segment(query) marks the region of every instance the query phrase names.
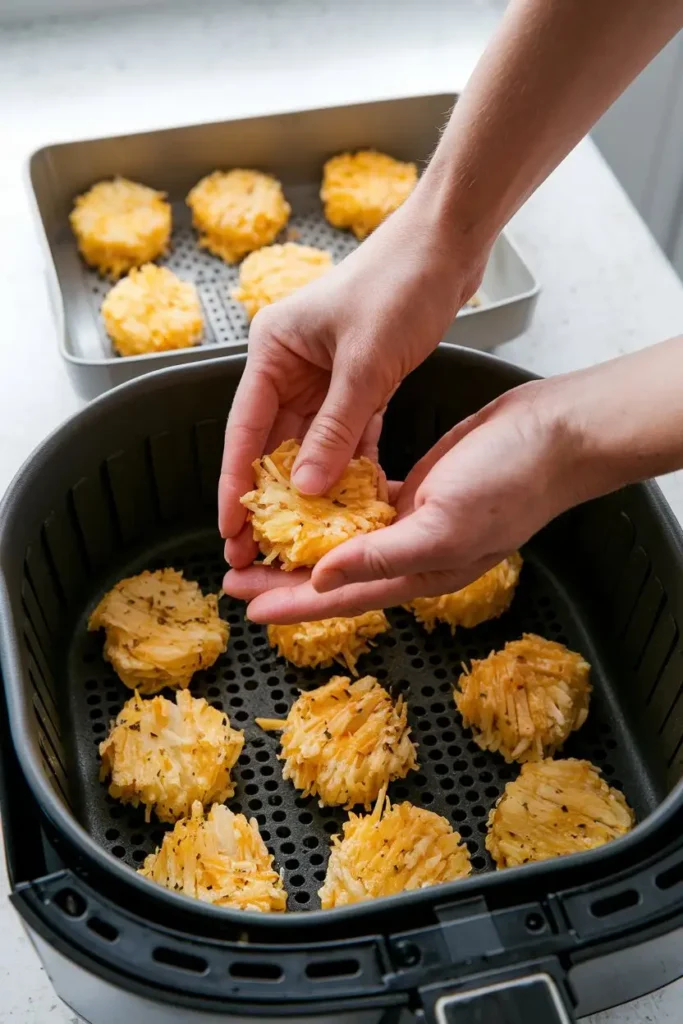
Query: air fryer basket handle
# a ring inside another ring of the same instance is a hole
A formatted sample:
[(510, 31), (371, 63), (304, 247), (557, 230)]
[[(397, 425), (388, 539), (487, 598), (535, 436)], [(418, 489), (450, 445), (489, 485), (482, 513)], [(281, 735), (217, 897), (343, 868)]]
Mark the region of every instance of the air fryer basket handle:
[(538, 970), (499, 981), (490, 980), (475, 987), (431, 994), (425, 1001), (425, 1018), (435, 1024), (527, 1024), (532, 1021), (541, 1024), (571, 1024), (575, 1019), (561, 995), (559, 987), (551, 974)]

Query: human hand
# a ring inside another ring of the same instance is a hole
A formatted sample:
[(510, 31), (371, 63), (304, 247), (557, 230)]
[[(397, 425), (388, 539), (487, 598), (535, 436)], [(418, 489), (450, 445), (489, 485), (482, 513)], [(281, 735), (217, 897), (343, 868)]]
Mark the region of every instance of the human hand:
[(580, 449), (570, 416), (565, 415), (573, 383), (571, 377), (531, 383), (507, 393), (445, 435), (414, 468), (403, 485), (393, 485), (398, 518), (387, 528), (350, 539), (326, 555), (311, 572), (285, 572), (262, 565), (228, 572), (223, 587), (230, 595), (249, 601), (248, 618), (260, 623), (287, 623), (345, 615), (402, 604), (418, 597), (452, 592), (468, 584), (528, 540), (541, 526), (582, 497), (572, 465)]
[(437, 208), (437, 189), (421, 190), (421, 183), (407, 202), (352, 254), (321, 279), (259, 313), (252, 323), (247, 364), (228, 421), (219, 493), (219, 524), (228, 562), (239, 569), (253, 562), (256, 550), (239, 498), (253, 487), (252, 462), (287, 438), (303, 439), (292, 478), (303, 494), (324, 493), (339, 477), (355, 452), (375, 459), (384, 408), (396, 387), (438, 344), (457, 311), (478, 287), (486, 260), (484, 248), (459, 237), (457, 229)]

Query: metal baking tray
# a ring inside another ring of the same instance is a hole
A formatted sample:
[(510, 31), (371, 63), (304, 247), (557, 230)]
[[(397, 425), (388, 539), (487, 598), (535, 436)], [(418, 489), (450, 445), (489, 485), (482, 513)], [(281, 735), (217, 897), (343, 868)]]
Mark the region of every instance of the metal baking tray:
[[(46, 146), (30, 156), (29, 169), (30, 184), (48, 260), (48, 284), (59, 333), (60, 349), (79, 392), (89, 398), (140, 374), (174, 364), (247, 351), (248, 325), (242, 306), (230, 297), (239, 271), (197, 246), (184, 198), (200, 178), (214, 169), (241, 166), (259, 168), (280, 178), (293, 213), (283, 236), (326, 249), (338, 263), (358, 244), (350, 233), (331, 228), (324, 218), (318, 194), (323, 163), (331, 154), (370, 146), (424, 166), (436, 146), (441, 129), (456, 98), (452, 95), (431, 95), (257, 117)], [(67, 219), (75, 197), (97, 181), (118, 174), (165, 191), (173, 205), (173, 229), (170, 252), (162, 262), (197, 286), (204, 311), (205, 330), (201, 345), (178, 351), (122, 358), (115, 354), (100, 317), (100, 304), (111, 284), (86, 267), (80, 257)], [(536, 280), (510, 239), (503, 235), (496, 241), (479, 294), (481, 306), (462, 310), (442, 340), (486, 351), (520, 334), (529, 323), (538, 290)]]

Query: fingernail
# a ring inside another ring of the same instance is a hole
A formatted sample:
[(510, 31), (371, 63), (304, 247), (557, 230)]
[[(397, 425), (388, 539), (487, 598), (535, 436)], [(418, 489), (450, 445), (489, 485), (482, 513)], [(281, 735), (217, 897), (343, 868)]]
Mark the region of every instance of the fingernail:
[(327, 483), (327, 474), (321, 466), (308, 462), (304, 462), (294, 470), (291, 478), (294, 485), (301, 493), (306, 494), (315, 495), (323, 493), (326, 489)]
[(343, 571), (334, 569), (323, 570), (313, 577), (312, 581), (314, 589), (320, 593), (325, 593), (339, 588), (345, 585), (347, 581)]

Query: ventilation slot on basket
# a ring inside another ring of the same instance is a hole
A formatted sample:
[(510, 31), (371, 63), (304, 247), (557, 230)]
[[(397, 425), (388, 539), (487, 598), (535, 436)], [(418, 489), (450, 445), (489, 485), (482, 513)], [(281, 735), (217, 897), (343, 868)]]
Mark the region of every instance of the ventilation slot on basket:
[(325, 981), (331, 979), (337, 979), (343, 977), (356, 977), (360, 972), (360, 965), (357, 959), (349, 958), (349, 959), (321, 961), (310, 963), (306, 968), (305, 973), (308, 978), (315, 981)]
[(641, 898), (639, 892), (634, 889), (629, 889), (597, 901), (591, 905), (591, 912), (595, 918), (602, 919), (636, 906), (640, 903)]
[(119, 932), (116, 927), (98, 917), (93, 917), (88, 920), (87, 925), (88, 928), (106, 942), (113, 943), (119, 938)]
[(208, 970), (208, 962), (203, 958), (166, 947), (158, 947), (154, 949), (152, 956), (155, 962), (159, 963), (172, 968), (196, 974), (205, 974)]
[(238, 979), (274, 982), (281, 981), (284, 975), (284, 971), (280, 965), (268, 962), (257, 962), (237, 961), (230, 965), (229, 972), (231, 976)]
[(682, 883), (683, 881), (683, 861), (682, 861), (658, 875), (655, 880), (656, 886), (661, 890), (668, 890)]

